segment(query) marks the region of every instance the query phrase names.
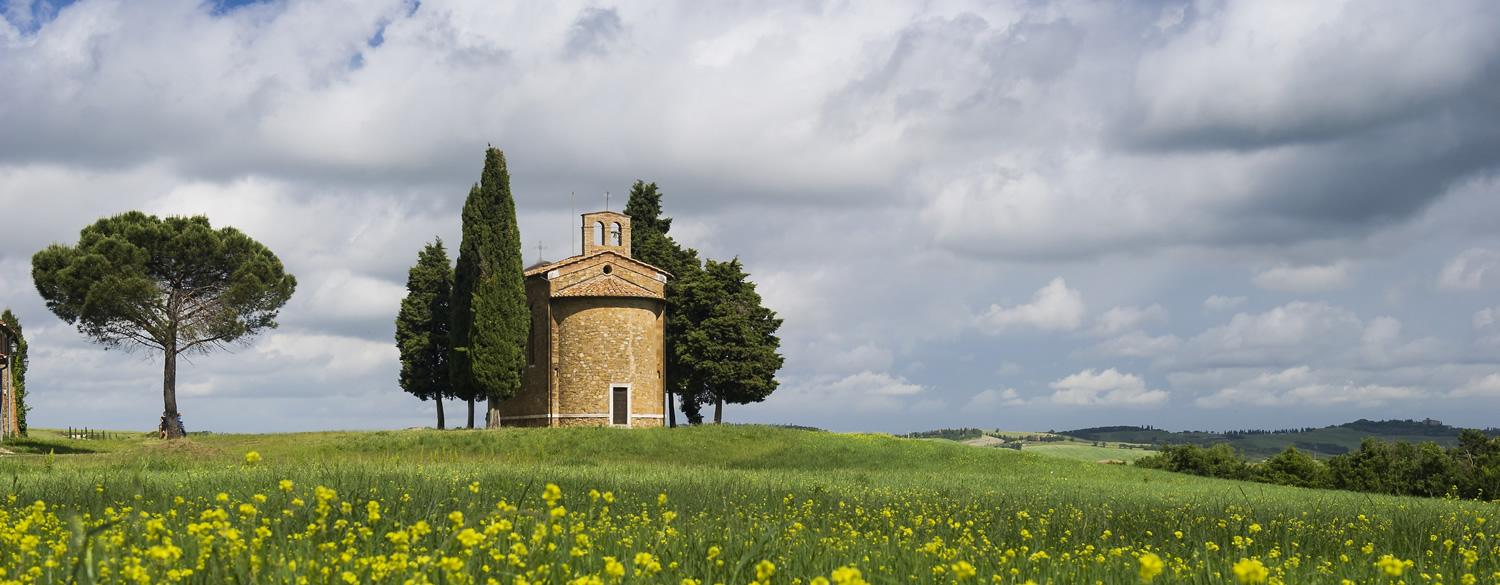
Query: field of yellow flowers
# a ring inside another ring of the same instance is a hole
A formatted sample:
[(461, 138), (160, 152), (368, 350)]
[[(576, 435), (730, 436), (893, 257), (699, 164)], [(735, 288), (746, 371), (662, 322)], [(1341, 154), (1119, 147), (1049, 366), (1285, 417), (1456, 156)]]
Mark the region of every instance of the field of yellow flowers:
[[(1500, 552), (1491, 533), (1497, 504), (1383, 497), (1246, 484), (920, 440), (749, 427), (636, 431), (597, 429), (486, 432), (472, 431), (210, 436), (168, 446), (145, 438), (79, 447), (79, 441), (55, 446), (88, 453), (0, 458), (0, 480), (9, 490), (0, 503), (0, 583), (568, 583), (572, 584), (659, 583), (690, 585), (913, 583), (1369, 583), (1373, 584), (1500, 583)], [(31, 449), (58, 451), (43, 440)]]

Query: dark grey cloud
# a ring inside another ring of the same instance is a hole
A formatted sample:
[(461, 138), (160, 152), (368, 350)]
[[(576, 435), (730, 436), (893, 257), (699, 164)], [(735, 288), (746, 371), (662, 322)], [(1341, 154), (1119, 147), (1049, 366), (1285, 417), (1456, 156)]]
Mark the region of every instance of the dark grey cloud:
[(578, 58), (586, 56), (598, 56), (606, 54), (624, 31), (624, 25), (617, 11), (613, 8), (588, 7), (581, 11), (569, 30), (565, 46), (565, 55), (570, 58)]

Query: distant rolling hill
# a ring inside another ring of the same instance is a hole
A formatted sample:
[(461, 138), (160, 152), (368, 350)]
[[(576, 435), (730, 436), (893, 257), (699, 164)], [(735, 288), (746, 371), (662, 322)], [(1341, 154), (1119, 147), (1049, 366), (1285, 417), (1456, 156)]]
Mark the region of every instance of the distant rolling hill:
[[(1433, 442), (1443, 446), (1455, 446), (1461, 428), (1449, 426), (1435, 420), (1397, 420), (1375, 421), (1361, 419), (1353, 422), (1328, 427), (1263, 431), (1255, 430), (1222, 432), (1185, 431), (1171, 432), (1149, 427), (1121, 426), (1087, 428), (1057, 433), (1084, 440), (1161, 445), (1194, 444), (1204, 446), (1227, 442), (1245, 456), (1253, 459), (1268, 457), (1291, 446), (1321, 457), (1328, 457), (1357, 449), (1365, 438), (1415, 443)], [(1500, 429), (1486, 429), (1487, 434), (1500, 435)]]

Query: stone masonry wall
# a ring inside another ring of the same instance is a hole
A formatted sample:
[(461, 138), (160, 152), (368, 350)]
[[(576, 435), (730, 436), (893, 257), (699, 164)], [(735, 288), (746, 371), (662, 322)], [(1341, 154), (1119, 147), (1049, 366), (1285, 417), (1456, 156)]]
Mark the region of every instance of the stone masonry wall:
[(553, 347), (556, 367), (557, 413), (563, 416), (558, 422), (565, 426), (610, 424), (606, 417), (568, 417), (568, 415), (607, 415), (610, 411), (610, 387), (627, 383), (631, 389), (632, 426), (660, 426), (665, 412), (663, 390), (664, 304), (661, 300), (642, 298), (555, 298), (552, 303), (553, 321), (557, 333)]
[(547, 374), (549, 370), (552, 330), (550, 326), (549, 303), (550, 286), (544, 278), (529, 278), (525, 284), (531, 320), (531, 328), (525, 349), (527, 364), (523, 373), (522, 387), (515, 397), (497, 403), (497, 409), (504, 426), (547, 426), (547, 418), (505, 420), (506, 418), (522, 416), (535, 417), (545, 417), (550, 411)]

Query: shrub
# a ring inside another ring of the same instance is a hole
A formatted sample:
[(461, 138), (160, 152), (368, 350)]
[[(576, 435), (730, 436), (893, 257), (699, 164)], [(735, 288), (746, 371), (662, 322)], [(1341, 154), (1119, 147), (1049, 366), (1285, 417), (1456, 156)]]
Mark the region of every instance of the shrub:
[(1190, 445), (1164, 447), (1162, 453), (1137, 460), (1137, 466), (1218, 478), (1247, 480), (1283, 485), (1399, 495), (1434, 497), (1455, 496), (1470, 499), (1495, 499), (1500, 493), (1500, 439), (1475, 430), (1461, 432), (1459, 446), (1446, 449), (1434, 443), (1385, 442), (1372, 438), (1365, 439), (1357, 450), (1320, 461), (1292, 446), (1261, 463), (1247, 463), (1225, 443), (1206, 448)]

